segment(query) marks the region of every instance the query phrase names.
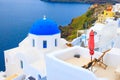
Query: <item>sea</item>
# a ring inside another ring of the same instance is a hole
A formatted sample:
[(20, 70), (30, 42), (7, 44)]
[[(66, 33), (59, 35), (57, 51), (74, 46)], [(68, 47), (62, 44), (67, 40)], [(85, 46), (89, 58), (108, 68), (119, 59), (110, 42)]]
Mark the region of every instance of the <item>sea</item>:
[(70, 23), (72, 19), (79, 16), (83, 14), (87, 11), (91, 4), (79, 3), (64, 3), (56, 2), (58, 3), (39, 1), (41, 0), (0, 0), (0, 71), (5, 71), (4, 53), (4, 51), (9, 49), (17, 47), (20, 42), (26, 37), (29, 32), (30, 29), (32, 25), (36, 20), (41, 19), (42, 19), (44, 15), (45, 17), (53, 20), (59, 25), (57, 26), (61, 25), (64, 26)]

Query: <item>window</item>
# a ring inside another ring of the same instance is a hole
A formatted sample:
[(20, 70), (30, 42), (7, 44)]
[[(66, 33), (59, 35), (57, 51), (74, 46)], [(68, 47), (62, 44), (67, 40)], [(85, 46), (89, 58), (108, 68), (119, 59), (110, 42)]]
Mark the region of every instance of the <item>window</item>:
[(55, 39), (55, 45), (57, 48), (57, 39)]
[(23, 70), (23, 61), (20, 61), (21, 67)]
[(45, 39), (43, 42), (43, 48), (47, 48), (47, 41)]
[(32, 46), (35, 47), (35, 40), (33, 38), (32, 42)]

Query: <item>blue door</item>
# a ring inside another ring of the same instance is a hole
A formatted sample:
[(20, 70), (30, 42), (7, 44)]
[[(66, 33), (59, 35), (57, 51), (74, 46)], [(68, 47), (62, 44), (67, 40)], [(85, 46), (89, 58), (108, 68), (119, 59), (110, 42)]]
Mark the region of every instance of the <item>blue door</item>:
[(47, 41), (45, 39), (43, 42), (43, 48), (47, 48)]

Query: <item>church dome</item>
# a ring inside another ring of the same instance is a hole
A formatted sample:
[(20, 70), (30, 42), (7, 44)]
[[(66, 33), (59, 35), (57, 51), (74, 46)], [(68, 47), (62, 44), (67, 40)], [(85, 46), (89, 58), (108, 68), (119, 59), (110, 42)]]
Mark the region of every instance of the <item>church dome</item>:
[(56, 23), (53, 21), (49, 19), (44, 18), (39, 20), (38, 20), (33, 24), (31, 29), (30, 30), (31, 35), (32, 34), (39, 35), (53, 35), (59, 33), (60, 33), (60, 31)]

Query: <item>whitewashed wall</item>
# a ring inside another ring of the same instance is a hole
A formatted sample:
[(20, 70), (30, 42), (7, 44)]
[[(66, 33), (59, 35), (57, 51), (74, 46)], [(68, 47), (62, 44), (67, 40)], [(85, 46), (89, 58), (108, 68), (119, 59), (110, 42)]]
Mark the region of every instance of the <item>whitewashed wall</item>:
[(112, 48), (111, 51), (108, 52), (104, 57), (104, 61), (107, 65), (115, 67), (120, 66), (120, 49), (118, 48)]
[[(60, 40), (60, 34), (50, 35), (43, 36), (41, 35), (37, 36), (32, 34), (29, 34), (28, 36), (31, 41), (31, 45), (32, 45), (32, 41), (34, 38), (35, 42), (35, 46), (39, 49), (43, 49), (43, 40), (46, 40), (47, 42), (47, 48), (51, 48), (50, 49), (55, 47), (55, 40), (56, 38), (58, 42), (59, 43)], [(59, 46), (59, 44), (58, 43), (58, 46)]]
[(23, 70), (20, 68), (20, 60), (18, 59), (16, 55), (17, 53), (18, 52), (14, 50), (16, 49), (10, 49), (12, 50), (4, 51), (5, 57), (5, 65), (6, 71), (5, 69), (7, 76), (8, 76), (18, 73), (19, 73)]
[[(54, 56), (60, 59), (64, 60), (72, 57), (76, 54), (80, 54), (82, 56), (90, 58), (91, 56), (89, 52), (89, 49), (77, 46), (74, 47), (65, 49), (58, 52), (55, 52), (54, 54), (54, 52), (49, 55)], [(97, 58), (101, 55), (103, 54), (100, 52), (96, 52), (95, 50), (93, 57), (93, 58)]]
[[(46, 56), (46, 60), (47, 74), (47, 80), (97, 80), (96, 76), (91, 72), (85, 69), (75, 66), (74, 66), (63, 61), (65, 58), (67, 58), (71, 57), (71, 55), (72, 55), (79, 52), (80, 51), (81, 53), (81, 54), (85, 55), (88, 54), (89, 56), (88, 50), (83, 48), (79, 48), (81, 49), (79, 50), (78, 47), (72, 47), (74, 48), (70, 48), (65, 50), (60, 51), (57, 53), (49, 54)], [(62, 57), (57, 57), (60, 56)], [(62, 58), (63, 56), (64, 58)], [(64, 59), (62, 60), (60, 59)]]
[(95, 75), (91, 72), (82, 68), (79, 68), (68, 64), (64, 63), (63, 62), (58, 60), (54, 58), (47, 57), (46, 59), (47, 65), (47, 80), (96, 80), (96, 79)]
[(25, 63), (24, 66), (23, 71), (24, 69), (25, 74), (26, 74), (33, 77), (37, 80), (38, 80), (38, 73), (41, 77), (41, 78), (45, 77), (45, 75), (41, 75), (43, 74), (36, 69), (30, 66), (29, 64)]

